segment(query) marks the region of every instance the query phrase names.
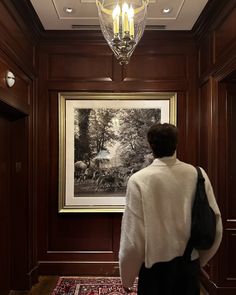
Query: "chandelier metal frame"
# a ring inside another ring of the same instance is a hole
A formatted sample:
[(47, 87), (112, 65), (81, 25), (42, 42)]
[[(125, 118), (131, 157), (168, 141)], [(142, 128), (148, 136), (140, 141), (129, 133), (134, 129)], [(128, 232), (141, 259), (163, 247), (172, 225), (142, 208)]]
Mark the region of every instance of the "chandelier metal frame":
[(102, 32), (108, 44), (114, 53), (116, 57), (121, 65), (128, 64), (130, 58), (135, 48), (142, 36), (145, 28), (146, 20), (146, 15), (148, 0), (128, 0), (128, 3), (123, 1), (119, 2), (119, 0), (115, 2), (112, 0), (95, 0), (98, 8), (99, 19)]

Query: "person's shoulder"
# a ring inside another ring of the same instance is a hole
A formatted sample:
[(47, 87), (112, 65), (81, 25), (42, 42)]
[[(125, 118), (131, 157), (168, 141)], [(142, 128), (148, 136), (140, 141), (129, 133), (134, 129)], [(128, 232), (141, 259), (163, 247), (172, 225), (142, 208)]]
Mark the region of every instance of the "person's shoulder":
[(146, 167), (141, 169), (133, 174), (130, 178), (131, 181), (136, 181), (143, 178), (143, 176), (147, 175), (150, 170), (151, 166), (152, 165), (150, 165)]
[(197, 173), (197, 168), (198, 166), (201, 170), (203, 174), (207, 174), (205, 170), (201, 166), (197, 165), (193, 165), (189, 163), (182, 161), (179, 160), (179, 162), (182, 166), (184, 168), (189, 170), (196, 171)]
[(207, 173), (204, 168), (198, 165), (195, 166), (191, 164), (181, 161), (178, 162), (182, 165), (182, 169), (187, 173), (190, 173), (195, 175), (196, 178), (198, 174), (197, 169), (197, 167), (199, 167), (202, 173), (203, 178), (204, 176), (205, 181), (210, 181), (209, 178), (208, 174)]
[(183, 168), (191, 170), (196, 170), (196, 167), (195, 166), (191, 164), (177, 159), (177, 163), (180, 164)]
[(177, 169), (176, 173), (178, 173), (177, 171), (182, 172), (180, 173), (184, 175), (188, 175), (190, 176), (191, 174), (194, 178), (197, 177), (197, 171), (196, 166), (193, 165), (189, 163), (183, 161), (179, 161), (179, 166), (178, 164), (179, 169)]

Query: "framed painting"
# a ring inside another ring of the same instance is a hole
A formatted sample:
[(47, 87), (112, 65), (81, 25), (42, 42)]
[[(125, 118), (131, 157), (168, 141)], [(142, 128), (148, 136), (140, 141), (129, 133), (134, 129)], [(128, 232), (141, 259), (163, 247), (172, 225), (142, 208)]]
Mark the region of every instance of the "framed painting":
[(132, 174), (150, 164), (153, 159), (146, 137), (147, 130), (153, 124), (159, 122), (176, 124), (177, 98), (176, 93), (165, 92), (149, 93), (84, 93), (59, 93), (58, 103), (59, 117), (59, 212), (123, 212), (125, 203), (125, 192), (128, 179)]

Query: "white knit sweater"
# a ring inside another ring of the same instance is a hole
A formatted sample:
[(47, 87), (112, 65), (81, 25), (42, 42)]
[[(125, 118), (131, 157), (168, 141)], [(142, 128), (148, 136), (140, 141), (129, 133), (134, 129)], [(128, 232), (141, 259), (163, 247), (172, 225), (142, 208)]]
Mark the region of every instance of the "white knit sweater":
[[(183, 254), (190, 235), (191, 217), (191, 210), (193, 202), (197, 179), (197, 172), (194, 166), (180, 161), (175, 156), (155, 159), (152, 164), (136, 173), (129, 179), (126, 196), (126, 206), (122, 221), (121, 235), (119, 256), (120, 272), (123, 286), (128, 287), (132, 286), (135, 279), (138, 275), (142, 262), (148, 269), (155, 263), (163, 261), (169, 261), (174, 258)], [(213, 208), (217, 218), (217, 228), (215, 242), (210, 250), (198, 252), (193, 249), (192, 259), (200, 258), (201, 265), (204, 266), (216, 252), (220, 244), (222, 237), (222, 225), (220, 212), (216, 202), (210, 181), (205, 171), (202, 169), (203, 175), (205, 179), (205, 186), (210, 206)]]

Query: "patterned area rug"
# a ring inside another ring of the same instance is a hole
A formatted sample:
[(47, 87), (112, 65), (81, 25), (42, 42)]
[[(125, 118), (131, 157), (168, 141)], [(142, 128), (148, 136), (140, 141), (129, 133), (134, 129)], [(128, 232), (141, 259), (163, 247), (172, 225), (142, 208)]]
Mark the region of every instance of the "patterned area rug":
[[(126, 294), (122, 287), (120, 277), (60, 277), (58, 281), (57, 285), (52, 294), (53, 295), (117, 295)], [(132, 295), (136, 295), (137, 283), (135, 283), (134, 288), (134, 292), (128, 294)]]

